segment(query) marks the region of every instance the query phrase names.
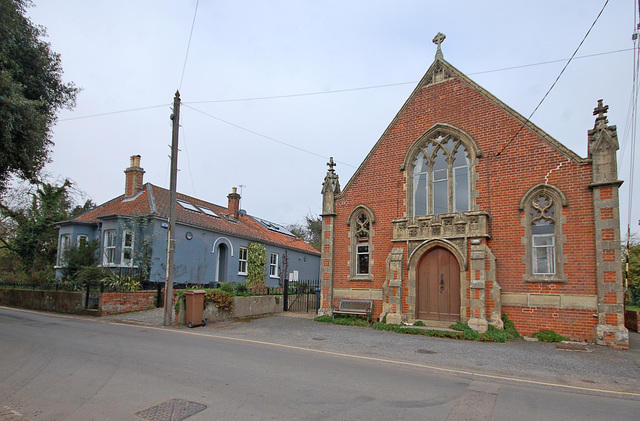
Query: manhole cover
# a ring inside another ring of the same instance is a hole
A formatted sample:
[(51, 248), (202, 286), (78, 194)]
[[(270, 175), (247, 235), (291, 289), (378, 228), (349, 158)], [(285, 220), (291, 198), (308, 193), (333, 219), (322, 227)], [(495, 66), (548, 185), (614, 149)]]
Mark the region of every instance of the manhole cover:
[(208, 406), (180, 399), (173, 399), (168, 401), (136, 413), (137, 416), (146, 420), (153, 421), (181, 421), (207, 408)]
[(431, 350), (422, 349), (418, 349), (416, 352), (416, 353), (425, 354), (436, 354), (436, 352)]

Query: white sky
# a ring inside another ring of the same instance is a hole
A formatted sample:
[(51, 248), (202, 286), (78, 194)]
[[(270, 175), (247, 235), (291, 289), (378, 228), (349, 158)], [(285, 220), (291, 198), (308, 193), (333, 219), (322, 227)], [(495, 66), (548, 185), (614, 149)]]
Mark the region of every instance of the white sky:
[[(122, 194), (130, 155), (141, 154), (146, 181), (168, 188), (171, 133), (170, 106), (179, 87), (182, 99), (178, 191), (225, 206), (232, 187), (244, 184), (242, 206), (251, 214), (284, 224), (300, 221), (306, 213), (321, 211), (321, 188), (329, 155), (334, 157), (343, 187), (373, 146), (433, 61), (436, 49), (431, 40), (438, 31), (448, 36), (442, 47), (445, 59), (525, 117), (530, 114), (558, 75), (565, 62), (487, 73), (482, 72), (569, 58), (601, 10), (605, 0), (475, 1), (406, 0), (276, 1), (254, 0), (200, 1), (182, 85), (181, 81), (196, 0), (149, 0), (96, 2), (83, 0), (38, 0), (28, 12), (34, 23), (46, 26), (53, 50), (61, 54), (65, 80), (82, 88), (75, 111), (62, 111), (54, 133), (53, 161), (46, 169), (54, 177), (69, 177), (98, 204)], [(601, 97), (609, 107), (609, 122), (618, 126), (620, 179), (626, 180), (621, 191), (621, 226), (626, 233), (631, 140), (627, 134), (632, 84), (634, 0), (611, 0), (577, 56), (627, 50), (573, 61), (532, 121), (581, 156), (587, 156), (587, 130), (594, 126), (593, 109)], [(382, 88), (264, 100), (198, 103), (341, 90), (405, 82), (411, 83)], [(640, 201), (636, 196), (631, 222), (633, 231), (638, 231)], [(162, 107), (86, 118), (81, 117), (154, 106)], [(272, 141), (255, 133), (313, 152), (321, 157)], [(236, 125), (230, 125), (196, 111), (192, 108)]]

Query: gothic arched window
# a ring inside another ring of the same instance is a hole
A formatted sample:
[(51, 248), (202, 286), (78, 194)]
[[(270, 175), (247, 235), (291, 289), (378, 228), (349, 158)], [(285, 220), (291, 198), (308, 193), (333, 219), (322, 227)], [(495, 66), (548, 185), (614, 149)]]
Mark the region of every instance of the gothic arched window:
[(525, 230), (525, 235), (522, 240), (525, 247), (525, 254), (522, 258), (526, 268), (526, 274), (522, 276), (525, 281), (534, 282), (566, 282), (567, 277), (563, 272), (563, 265), (566, 257), (563, 253), (564, 236), (562, 234), (562, 225), (564, 220), (563, 207), (567, 206), (566, 198), (560, 190), (553, 186), (546, 184), (540, 184), (530, 189), (521, 200), (519, 208), (525, 213), (522, 220)]
[(469, 151), (461, 140), (447, 134), (437, 133), (438, 136), (430, 137), (419, 147), (411, 166), (412, 196), (411, 204), (414, 216), (468, 211), (472, 210), (470, 169), (471, 165)]
[(351, 251), (350, 276), (354, 279), (371, 279), (373, 261), (372, 256), (373, 249), (372, 242), (372, 237), (373, 233), (372, 224), (375, 222), (372, 211), (367, 207), (362, 205), (356, 208), (352, 213), (349, 219)]
[(555, 274), (555, 230), (554, 207), (553, 199), (543, 193), (536, 196), (530, 206), (531, 218), (532, 248), (532, 274), (549, 275)]

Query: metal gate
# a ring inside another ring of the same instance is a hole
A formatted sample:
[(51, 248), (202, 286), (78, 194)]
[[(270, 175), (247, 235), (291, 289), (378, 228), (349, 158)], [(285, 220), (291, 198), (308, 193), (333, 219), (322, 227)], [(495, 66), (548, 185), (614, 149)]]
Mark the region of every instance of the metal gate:
[(104, 290), (104, 283), (96, 284), (86, 283), (85, 302), (85, 309), (92, 309), (94, 310), (99, 308), (100, 295)]
[(284, 288), (283, 311), (304, 312), (308, 313), (312, 312), (317, 313), (319, 305), (319, 290), (320, 284), (319, 280), (288, 281), (285, 277)]

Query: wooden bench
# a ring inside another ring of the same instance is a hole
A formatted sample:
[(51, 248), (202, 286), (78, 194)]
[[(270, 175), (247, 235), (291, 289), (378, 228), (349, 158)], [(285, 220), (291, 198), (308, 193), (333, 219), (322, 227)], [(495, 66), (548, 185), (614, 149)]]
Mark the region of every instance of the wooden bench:
[(372, 321), (373, 300), (361, 300), (341, 299), (338, 308), (333, 308), (332, 314), (334, 319), (336, 314), (349, 314), (366, 316), (369, 323)]

